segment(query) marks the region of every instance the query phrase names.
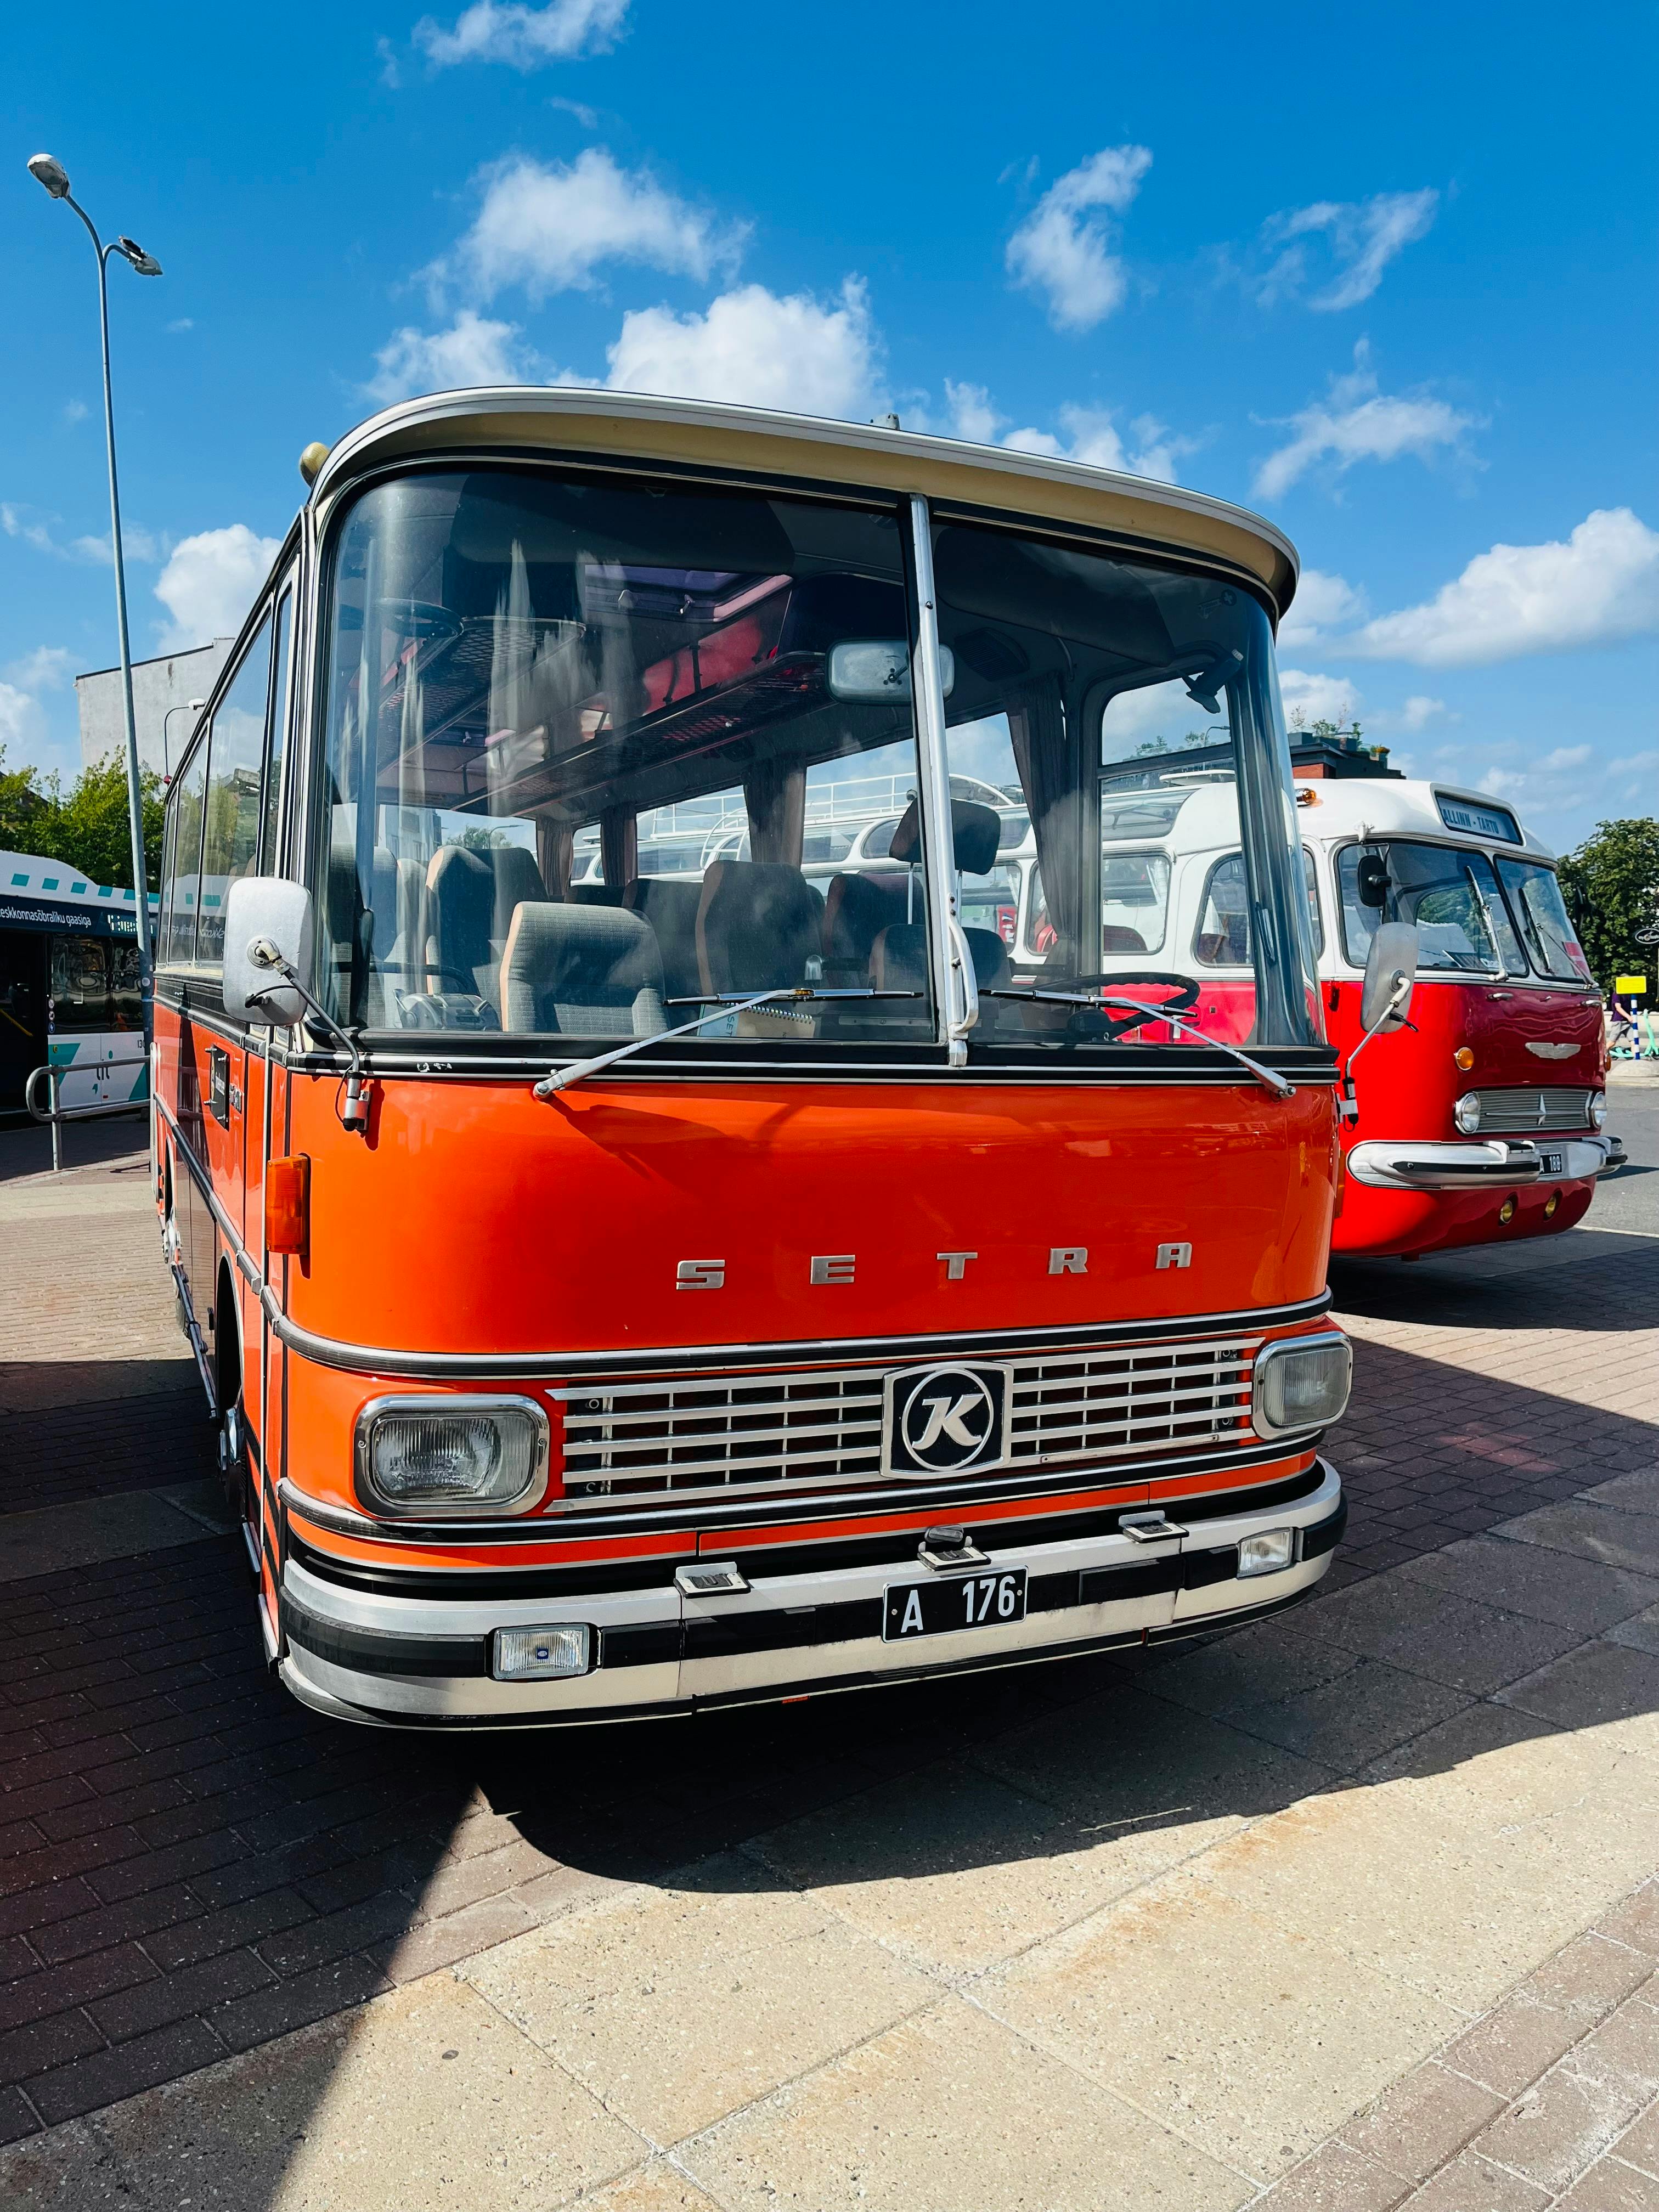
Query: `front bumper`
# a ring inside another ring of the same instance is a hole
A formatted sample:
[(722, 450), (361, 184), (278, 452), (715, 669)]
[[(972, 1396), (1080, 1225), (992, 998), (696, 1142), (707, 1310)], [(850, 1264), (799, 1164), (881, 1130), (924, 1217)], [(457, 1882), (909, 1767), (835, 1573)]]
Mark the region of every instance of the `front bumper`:
[[(1322, 1577), (1346, 1520), (1339, 1477), (1322, 1460), (1315, 1485), (1290, 1502), (1250, 1504), (1190, 1522), (1187, 1537), (1138, 1544), (1104, 1516), (1098, 1533), (988, 1553), (991, 1567), (1028, 1570), (1028, 1613), (1023, 1621), (928, 1637), (923, 1644), (883, 1641), (885, 1586), (926, 1574), (919, 1561), (863, 1565), (752, 1579), (742, 1594), (687, 1597), (672, 1584), (568, 1596), (451, 1601), (434, 1574), (432, 1595), (389, 1595), (333, 1581), (319, 1560), (287, 1559), (282, 1576), (283, 1680), (302, 1702), (337, 1717), (384, 1726), (480, 1729), (648, 1717), (917, 1679), (1193, 1634), (1291, 1603)], [(533, 1683), (495, 1681), (489, 1672), (494, 1631), (562, 1621), (587, 1623), (596, 1663), (581, 1677)], [(1237, 1547), (1246, 1535), (1287, 1527), (1297, 1531), (1291, 1565), (1273, 1573), (1239, 1578)]]
[(1624, 1154), (1617, 1139), (1601, 1134), (1533, 1139), (1500, 1139), (1447, 1142), (1410, 1139), (1364, 1141), (1354, 1146), (1347, 1156), (1346, 1173), (1359, 1183), (1376, 1188), (1418, 1190), (1464, 1190), (1493, 1187), (1516, 1188), (1540, 1182), (1563, 1182), (1591, 1179), (1624, 1163)]

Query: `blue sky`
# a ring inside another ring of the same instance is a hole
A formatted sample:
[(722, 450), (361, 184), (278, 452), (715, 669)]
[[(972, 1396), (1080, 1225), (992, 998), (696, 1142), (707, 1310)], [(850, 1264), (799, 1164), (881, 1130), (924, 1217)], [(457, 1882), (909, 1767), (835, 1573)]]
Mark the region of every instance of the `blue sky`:
[(167, 275), (111, 274), (135, 650), (144, 653), (233, 628), (301, 495), (295, 458), (402, 392), (522, 374), (755, 400), (1023, 443), (1166, 477), (1261, 507), (1289, 531), (1313, 576), (1280, 645), (1288, 709), (1352, 712), (1412, 770), (1502, 793), (1559, 848), (1606, 816), (1659, 811), (1659, 518), (1653, 87), (1659, 12), (1622, 0), (1564, 19), (1543, 5), (1175, 7), (811, 4), (690, 10), (651, 0), (341, 9), (294, 0), (279, 15), (183, 4), (138, 15), (92, 0), (70, 19), (30, 9), (9, 21), (0, 206), (11, 315), (0, 359), (0, 736), (10, 763), (75, 763), (72, 674), (114, 659), (91, 246), (24, 171), (29, 153), (51, 150), (98, 222), (141, 240)]

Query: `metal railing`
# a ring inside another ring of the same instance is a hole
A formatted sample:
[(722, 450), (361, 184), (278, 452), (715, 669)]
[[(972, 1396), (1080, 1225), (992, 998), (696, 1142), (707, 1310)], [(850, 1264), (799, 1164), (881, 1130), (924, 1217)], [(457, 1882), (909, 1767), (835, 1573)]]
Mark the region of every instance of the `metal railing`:
[[(76, 1107), (64, 1107), (60, 1102), (60, 1086), (65, 1075), (76, 1073), (86, 1074), (126, 1067), (149, 1066), (149, 1054), (87, 1063), (82, 1067), (49, 1064), (33, 1070), (25, 1081), (23, 1097), (25, 1108), (33, 1121), (52, 1126), (53, 1172), (63, 1170), (61, 1129), (64, 1123), (105, 1117), (148, 1109), (148, 1095), (143, 1099), (109, 1100)], [(38, 1103), (38, 1087), (44, 1078), (51, 1102), (45, 1109)]]

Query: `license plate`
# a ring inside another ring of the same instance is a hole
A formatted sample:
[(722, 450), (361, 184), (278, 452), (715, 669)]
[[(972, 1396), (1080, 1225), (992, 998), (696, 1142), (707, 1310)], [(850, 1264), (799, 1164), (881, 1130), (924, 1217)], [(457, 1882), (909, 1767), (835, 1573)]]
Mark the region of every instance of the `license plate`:
[(1547, 1176), (1560, 1176), (1565, 1173), (1565, 1157), (1561, 1152), (1546, 1151), (1540, 1153), (1542, 1173)]
[(978, 1628), (1006, 1626), (1025, 1618), (1027, 1571), (1023, 1568), (888, 1586), (885, 1594), (884, 1640), (896, 1641)]

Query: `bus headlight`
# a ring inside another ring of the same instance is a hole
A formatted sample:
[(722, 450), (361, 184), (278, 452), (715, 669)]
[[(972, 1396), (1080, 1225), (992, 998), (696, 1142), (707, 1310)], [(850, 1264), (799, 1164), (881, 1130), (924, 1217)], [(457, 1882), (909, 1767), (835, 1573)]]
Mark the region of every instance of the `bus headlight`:
[(1473, 1135), (1478, 1132), (1481, 1125), (1482, 1106), (1480, 1094), (1472, 1091), (1459, 1097), (1453, 1108), (1453, 1120), (1456, 1127), (1462, 1133)]
[(1338, 1420), (1346, 1409), (1350, 1391), (1352, 1356), (1347, 1339), (1336, 1334), (1310, 1339), (1290, 1340), (1266, 1346), (1255, 1361), (1252, 1414), (1254, 1427), (1264, 1437), (1276, 1437), (1315, 1430)]
[(1604, 1091), (1596, 1091), (1590, 1094), (1589, 1103), (1589, 1114), (1592, 1127), (1599, 1132), (1604, 1127), (1607, 1117), (1607, 1103)]
[(586, 1624), (562, 1624), (552, 1626), (499, 1629), (493, 1634), (491, 1673), (495, 1680), (507, 1681), (552, 1680), (582, 1675), (591, 1671), (592, 1640), (591, 1626)]
[(384, 1398), (366, 1406), (358, 1418), (356, 1443), (356, 1486), (361, 1501), (375, 1514), (420, 1518), (528, 1512), (544, 1495), (548, 1480), (549, 1423), (544, 1409), (526, 1397), (447, 1395)]

